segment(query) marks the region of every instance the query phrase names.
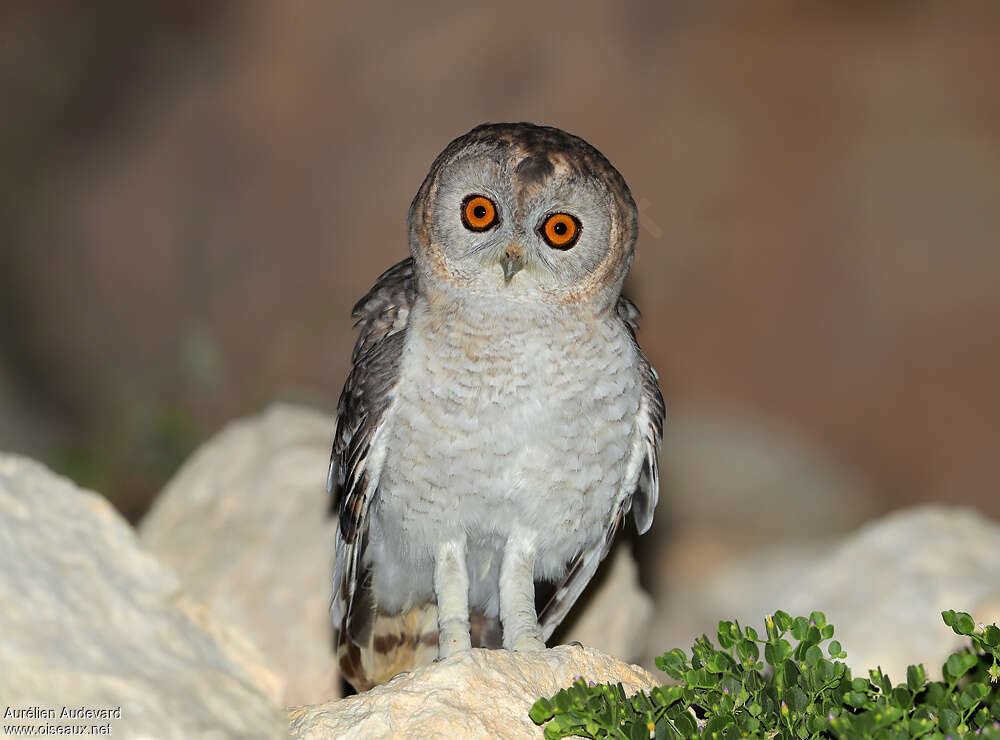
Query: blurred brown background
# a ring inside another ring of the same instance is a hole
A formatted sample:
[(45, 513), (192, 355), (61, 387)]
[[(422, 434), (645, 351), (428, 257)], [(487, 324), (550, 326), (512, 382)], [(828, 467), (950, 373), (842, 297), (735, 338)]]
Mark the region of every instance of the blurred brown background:
[(926, 500), (969, 503), (1000, 516), (1000, 341), (1000, 5), (992, 2), (781, 2), (509, 3), (493, 8), (442, 2), (398, 7), (320, 1), (96, 0), (90, 4), (39, 0), (0, 5), (0, 313), (0, 448), (29, 453), (105, 494), (134, 519), (190, 451), (229, 420), (282, 398), (333, 410), (354, 339), (348, 310), (382, 270), (406, 255), (406, 208), (434, 156), (454, 137), (483, 121), (528, 120), (567, 128), (600, 148), (626, 177), (643, 211), (639, 256), (627, 288), (645, 313), (640, 339), (660, 374), (669, 406), (699, 403), (781, 423), (870, 481), (878, 510)]

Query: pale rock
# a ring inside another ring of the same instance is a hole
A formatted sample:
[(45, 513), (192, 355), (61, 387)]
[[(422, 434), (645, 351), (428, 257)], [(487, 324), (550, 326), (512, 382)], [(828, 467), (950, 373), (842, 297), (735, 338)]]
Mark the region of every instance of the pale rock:
[(650, 689), (661, 683), (639, 666), (629, 665), (593, 649), (563, 646), (534, 653), (514, 653), (502, 650), (472, 650), (397, 677), (364, 693), (326, 704), (293, 708), (288, 711), (292, 738), (350, 738), (360, 740), (368, 738), (541, 738), (544, 732), (528, 716), (529, 708), (541, 697), (550, 697), (579, 677), (596, 683), (621, 682), (627, 694)]
[(326, 414), (278, 403), (257, 416), (231, 423), (193, 455), (170, 481), (140, 525), (140, 539), (178, 574), (186, 589), (252, 638), (285, 682), (284, 704), (318, 703), (341, 696), (329, 614), (336, 518), (329, 515), (329, 495), (324, 488), (334, 421)]
[(894, 682), (904, 681), (907, 664), (924, 663), (930, 675), (940, 677), (942, 664), (952, 652), (970, 643), (968, 638), (955, 635), (942, 621), (941, 612), (950, 609), (969, 612), (980, 623), (1000, 622), (1000, 524), (969, 509), (930, 505), (901, 510), (868, 524), (849, 537), (813, 567), (803, 569), (787, 582), (775, 604), (787, 611), (807, 614), (809, 610), (821, 610), (836, 627), (836, 636), (848, 654), (846, 662), (862, 675), (878, 664)]
[(176, 576), (140, 546), (132, 529), (104, 498), (83, 490), (27, 458), (0, 454), (0, 563), (0, 695), (6, 710), (37, 709), (61, 712), (62, 708), (99, 710), (120, 708), (121, 717), (87, 719), (31, 718), (23, 721), (35, 725), (110, 725), (110, 735), (126, 738), (282, 738), (285, 730), (278, 703), (278, 681), (246, 638), (185, 595)]

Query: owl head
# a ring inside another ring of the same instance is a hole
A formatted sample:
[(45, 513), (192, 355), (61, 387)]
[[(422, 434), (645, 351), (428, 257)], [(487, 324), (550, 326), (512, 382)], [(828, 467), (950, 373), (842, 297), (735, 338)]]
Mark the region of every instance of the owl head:
[(632, 260), (637, 232), (637, 209), (625, 180), (599, 151), (581, 139), (556, 128), (519, 123), (481, 125), (455, 140), (437, 157), (411, 205), (409, 217), (411, 251), (415, 259), (419, 278), (455, 295), (538, 304), (587, 304), (599, 309), (614, 304)]

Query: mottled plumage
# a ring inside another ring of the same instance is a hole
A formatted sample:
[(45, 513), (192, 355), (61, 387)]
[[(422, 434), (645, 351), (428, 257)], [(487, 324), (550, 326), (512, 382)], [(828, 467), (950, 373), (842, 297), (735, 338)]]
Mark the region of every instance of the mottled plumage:
[[(635, 206), (624, 180), (599, 152), (582, 140), (558, 130), (526, 124), (482, 125), (451, 143), (436, 160), (410, 208), (410, 257), (385, 272), (352, 312), (360, 332), (340, 402), (328, 480), (339, 517), (332, 612), (344, 676), (362, 690), (399, 672), (473, 646), (539, 649), (572, 606), (604, 558), (626, 511), (632, 510), (640, 533), (649, 528), (658, 494), (657, 455), (665, 410), (655, 374), (635, 342), (639, 310), (619, 293), (632, 260), (637, 227)], [(536, 580), (556, 583), (555, 595), (536, 617), (533, 599)]]

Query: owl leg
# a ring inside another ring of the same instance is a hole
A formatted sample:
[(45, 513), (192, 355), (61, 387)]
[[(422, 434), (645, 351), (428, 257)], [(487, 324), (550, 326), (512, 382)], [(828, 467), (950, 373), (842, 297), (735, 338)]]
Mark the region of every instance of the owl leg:
[(462, 651), (471, 649), (468, 596), (469, 588), (466, 554), (466, 543), (464, 533), (460, 539), (450, 540), (440, 543), (436, 554), (434, 576), (434, 587), (437, 599), (439, 636), (439, 657), (443, 659)]
[(545, 649), (534, 603), (534, 570), (535, 548), (532, 539), (516, 532), (507, 540), (501, 565), (499, 581), (499, 597), (500, 615), (503, 627), (503, 644), (505, 649), (519, 651), (536, 651)]

